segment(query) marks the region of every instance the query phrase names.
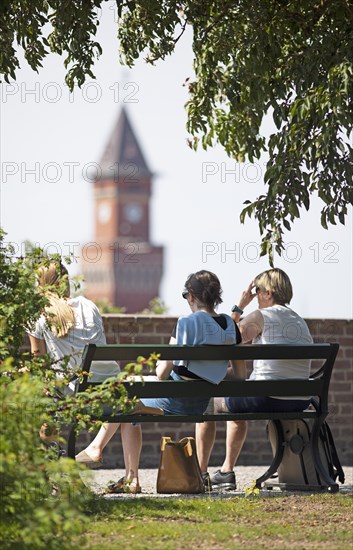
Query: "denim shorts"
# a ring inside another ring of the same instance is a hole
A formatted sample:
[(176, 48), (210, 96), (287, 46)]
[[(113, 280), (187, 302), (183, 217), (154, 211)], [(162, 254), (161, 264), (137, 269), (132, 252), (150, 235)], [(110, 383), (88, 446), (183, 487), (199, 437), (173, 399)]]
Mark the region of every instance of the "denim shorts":
[(230, 412), (238, 413), (249, 412), (300, 412), (306, 409), (310, 404), (311, 400), (299, 400), (279, 399), (268, 397), (225, 397), (225, 403)]
[[(209, 402), (209, 398), (142, 398), (141, 402), (146, 406), (154, 407), (163, 409), (165, 414), (174, 414), (178, 415), (189, 414), (203, 414), (206, 410)], [(183, 379), (172, 370), (169, 379), (182, 382), (180, 383), (195, 383), (192, 381), (188, 381)]]

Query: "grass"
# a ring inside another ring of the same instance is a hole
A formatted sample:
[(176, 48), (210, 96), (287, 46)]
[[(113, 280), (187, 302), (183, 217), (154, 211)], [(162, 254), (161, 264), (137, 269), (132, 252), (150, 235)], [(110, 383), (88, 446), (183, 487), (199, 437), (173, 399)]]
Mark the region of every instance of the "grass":
[(293, 549), (297, 550), (309, 548), (313, 550), (325, 547), (325, 550), (335, 549), (353, 549), (353, 504), (352, 495), (341, 495), (322, 494), (318, 495), (307, 495), (277, 496), (268, 498), (254, 497), (248, 498), (238, 497), (223, 499), (132, 498), (121, 500), (111, 500), (97, 499), (91, 512), (84, 539), (78, 538), (72, 547), (93, 550), (127, 548), (134, 550), (166, 550), (193, 549), (197, 550), (250, 548)]

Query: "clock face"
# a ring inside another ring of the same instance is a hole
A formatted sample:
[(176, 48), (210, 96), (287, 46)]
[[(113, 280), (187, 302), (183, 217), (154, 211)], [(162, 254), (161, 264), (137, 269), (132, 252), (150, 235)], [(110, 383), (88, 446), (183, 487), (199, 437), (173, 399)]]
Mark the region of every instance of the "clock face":
[(98, 210), (98, 218), (100, 222), (100, 223), (104, 224), (108, 222), (109, 222), (111, 215), (111, 207), (108, 203), (104, 202), (99, 205)]
[(141, 221), (143, 213), (143, 210), (141, 205), (136, 203), (128, 203), (124, 208), (124, 215), (125, 217), (130, 223), (135, 224)]

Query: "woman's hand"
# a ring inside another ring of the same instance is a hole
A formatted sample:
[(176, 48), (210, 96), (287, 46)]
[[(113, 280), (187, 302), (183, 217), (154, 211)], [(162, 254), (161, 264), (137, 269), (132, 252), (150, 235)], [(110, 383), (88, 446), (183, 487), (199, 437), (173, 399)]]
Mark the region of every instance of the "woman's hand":
[(248, 287), (247, 288), (247, 289), (242, 292), (240, 299), (238, 303), (238, 307), (243, 310), (249, 305), (256, 296), (256, 292), (254, 293), (252, 292), (255, 287), (253, 280)]
[[(240, 299), (237, 305), (239, 309), (244, 311), (244, 310), (252, 301), (256, 296), (256, 292), (254, 293), (252, 292), (255, 287), (253, 280), (248, 287), (247, 288), (247, 289), (242, 292)], [(237, 323), (239, 323), (241, 317), (241, 313), (238, 311), (233, 311), (231, 315), (232, 319)]]

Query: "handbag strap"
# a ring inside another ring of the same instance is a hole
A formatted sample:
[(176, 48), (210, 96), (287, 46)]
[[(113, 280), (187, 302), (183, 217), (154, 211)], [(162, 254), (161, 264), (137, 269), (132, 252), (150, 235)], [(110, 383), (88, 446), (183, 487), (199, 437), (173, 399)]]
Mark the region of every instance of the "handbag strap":
[(191, 457), (193, 453), (192, 442), (191, 444), (191, 439), (192, 438), (188, 437), (180, 441), (179, 443), (181, 443), (185, 440), (187, 440), (187, 441), (183, 448), (186, 456)]
[(164, 451), (166, 446), (168, 443), (172, 443), (171, 437), (162, 437), (161, 440), (161, 449), (162, 453)]
[(179, 442), (176, 442), (172, 441), (171, 437), (163, 436), (161, 439), (161, 451), (162, 453), (165, 449), (166, 445), (177, 445), (183, 449), (186, 456), (191, 457), (193, 454), (193, 446), (194, 438), (192, 437), (186, 437), (182, 438)]

